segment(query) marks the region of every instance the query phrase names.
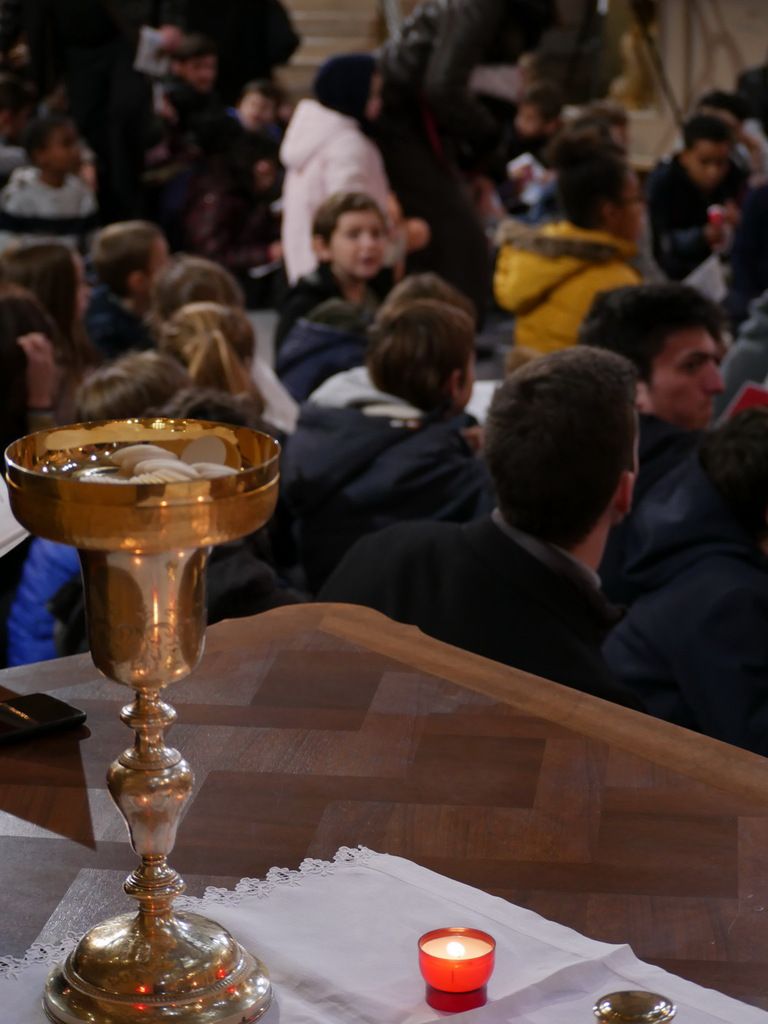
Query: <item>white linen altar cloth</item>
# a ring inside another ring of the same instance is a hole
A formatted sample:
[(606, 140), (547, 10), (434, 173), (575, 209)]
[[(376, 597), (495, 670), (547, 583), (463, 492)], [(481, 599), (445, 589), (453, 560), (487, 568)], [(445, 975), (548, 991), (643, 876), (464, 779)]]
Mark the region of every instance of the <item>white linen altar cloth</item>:
[[(417, 957), (417, 938), (430, 929), (454, 925), (479, 928), (493, 935), (497, 943), (496, 969), (488, 987), (489, 1003), (483, 1008), (451, 1016), (459, 1024), (586, 1024), (594, 1020), (590, 1010), (599, 996), (617, 990), (637, 988), (658, 992), (677, 1002), (679, 1024), (768, 1024), (767, 1013), (638, 961), (629, 947), (596, 942), (536, 914), (397, 857), (343, 847), (331, 863), (307, 859), (298, 870), (272, 869), (265, 880), (245, 879), (233, 890), (208, 889), (203, 899), (181, 897), (178, 908), (213, 917), (230, 930), (241, 943), (267, 963), (275, 988), (275, 1002), (262, 1024), (421, 1024), (446, 1016), (426, 1006)], [(65, 944), (56, 950), (36, 948), (23, 961), (0, 957), (0, 1006), (3, 1020), (19, 1024), (44, 1024), (40, 995), (51, 960), (62, 955)]]

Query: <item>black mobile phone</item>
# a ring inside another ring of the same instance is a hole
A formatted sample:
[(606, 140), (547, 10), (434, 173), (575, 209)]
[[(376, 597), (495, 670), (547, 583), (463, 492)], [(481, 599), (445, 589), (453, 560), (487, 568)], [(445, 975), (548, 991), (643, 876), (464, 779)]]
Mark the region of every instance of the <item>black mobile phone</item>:
[(0, 745), (6, 744), (51, 732), (78, 726), (85, 722), (86, 716), (85, 712), (47, 694), (39, 693), (11, 698), (0, 703)]

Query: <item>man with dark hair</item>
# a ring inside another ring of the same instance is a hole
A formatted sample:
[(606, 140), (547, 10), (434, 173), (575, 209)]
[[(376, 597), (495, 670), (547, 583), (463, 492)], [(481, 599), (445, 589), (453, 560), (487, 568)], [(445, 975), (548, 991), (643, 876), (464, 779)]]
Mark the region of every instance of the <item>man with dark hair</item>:
[(683, 430), (698, 430), (708, 426), (712, 418), (713, 400), (723, 389), (719, 368), (724, 320), (720, 308), (693, 288), (676, 283), (623, 287), (597, 296), (581, 326), (579, 336), (580, 343), (613, 351), (625, 356), (635, 365), (639, 377), (638, 406), (641, 412)]
[(525, 364), (501, 385), (492, 402), (486, 427), (486, 459), (497, 493), (498, 506), (491, 515), (469, 525), (406, 523), (360, 541), (349, 553), (320, 593), (320, 599), (365, 604), (449, 643), (605, 698), (635, 706), (614, 680), (600, 656), (600, 642), (618, 615), (602, 596), (596, 571), (609, 530), (629, 509), (634, 478), (635, 414), (635, 374), (629, 362), (611, 353), (575, 347)]
[(741, 413), (710, 434), (682, 472), (663, 480), (639, 509), (634, 529), (641, 542), (630, 569), (644, 592), (605, 643), (606, 660), (654, 715), (768, 756), (768, 477), (768, 409), (754, 408)]
[[(682, 280), (714, 252), (727, 247), (729, 234), (739, 220), (739, 205), (745, 192), (747, 173), (737, 166), (733, 158), (734, 133), (719, 115), (697, 114), (686, 122), (683, 129), (684, 145), (679, 153), (660, 162), (651, 174), (648, 183), (648, 206), (652, 230), (655, 259), (667, 275), (674, 280)], [(707, 217), (711, 206), (722, 207), (722, 216), (717, 221)]]
[(699, 441), (699, 431), (710, 425), (715, 397), (724, 390), (719, 368), (724, 318), (719, 307), (694, 289), (676, 282), (622, 288), (598, 295), (580, 328), (579, 344), (612, 350), (631, 360), (638, 373), (639, 446), (639, 469), (631, 515), (611, 532), (599, 570), (604, 590), (614, 600), (629, 604), (636, 594), (624, 576), (633, 519), (646, 494), (663, 476), (675, 469)]

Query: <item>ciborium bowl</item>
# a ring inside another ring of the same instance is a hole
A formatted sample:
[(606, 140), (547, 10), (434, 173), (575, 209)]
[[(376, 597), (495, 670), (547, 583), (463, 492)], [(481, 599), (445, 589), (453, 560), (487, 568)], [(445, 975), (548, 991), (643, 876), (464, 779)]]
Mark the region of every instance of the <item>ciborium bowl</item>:
[[(252, 430), (202, 421), (149, 418), (81, 424), (38, 432), (14, 443), (5, 451), (9, 497), (16, 518), (34, 535), (77, 547), (81, 560), (89, 641), (94, 664), (109, 678), (134, 688), (134, 700), (121, 711), (121, 719), (135, 731), (134, 743), (108, 767), (108, 788), (122, 814), (140, 863), (124, 883), (125, 892), (138, 901), (138, 912), (104, 921), (86, 934), (69, 957), (48, 979), (42, 1003), (49, 1018), (59, 1024), (136, 1024), (153, 1020), (179, 1024), (253, 1024), (267, 1011), (272, 991), (264, 965), (220, 926), (199, 915), (173, 912), (173, 899), (185, 890), (183, 880), (167, 862), (193, 783), (192, 769), (176, 750), (165, 745), (165, 732), (177, 715), (161, 695), (163, 688), (191, 673), (202, 655), (205, 630), (205, 569), (211, 546), (240, 538), (266, 524), (277, 500), (279, 445), (272, 437)], [(162, 482), (137, 482), (113, 464), (110, 453), (135, 444), (154, 444), (171, 458), (228, 467), (211, 476)]]

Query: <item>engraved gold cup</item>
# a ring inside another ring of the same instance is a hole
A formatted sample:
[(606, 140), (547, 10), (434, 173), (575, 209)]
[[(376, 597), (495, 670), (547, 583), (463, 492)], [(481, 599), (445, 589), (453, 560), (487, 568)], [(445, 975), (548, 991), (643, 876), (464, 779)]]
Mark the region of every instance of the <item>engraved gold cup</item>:
[[(43, 1001), (47, 1017), (58, 1024), (134, 1024), (157, 1021), (192, 1024), (251, 1024), (264, 1015), (271, 1001), (271, 986), (263, 963), (242, 948), (225, 929), (200, 915), (173, 912), (173, 899), (185, 890), (181, 877), (167, 862), (194, 781), (191, 767), (163, 738), (177, 713), (161, 696), (162, 688), (192, 672), (202, 655), (205, 629), (205, 569), (210, 547), (251, 533), (270, 519), (277, 497), (279, 446), (271, 437), (251, 430), (200, 421), (157, 418), (84, 424), (39, 432), (14, 442), (5, 452), (11, 505), (18, 520), (33, 534), (77, 547), (81, 558), (91, 654), (96, 665), (107, 677), (134, 688), (136, 698), (122, 710), (121, 719), (135, 731), (135, 742), (108, 768), (108, 787), (127, 824), (140, 863), (125, 882), (125, 891), (139, 902), (138, 913), (114, 917), (89, 930), (66, 961), (48, 978)], [(178, 483), (122, 483), (103, 466), (109, 451), (126, 444), (152, 443), (178, 455), (193, 441), (215, 439), (235, 475)]]

